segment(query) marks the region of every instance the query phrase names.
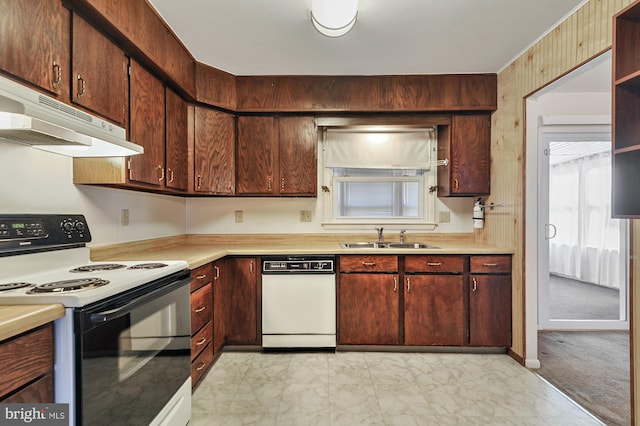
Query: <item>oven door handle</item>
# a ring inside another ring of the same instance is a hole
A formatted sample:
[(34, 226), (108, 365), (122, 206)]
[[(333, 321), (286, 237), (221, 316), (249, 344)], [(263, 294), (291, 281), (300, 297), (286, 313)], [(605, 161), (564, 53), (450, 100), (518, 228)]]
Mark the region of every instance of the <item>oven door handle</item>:
[(132, 300), (124, 305), (114, 309), (89, 314), (89, 320), (93, 325), (104, 323), (123, 316), (129, 313), (141, 305), (149, 301), (169, 293), (179, 287), (190, 283), (191, 279), (187, 278), (188, 279), (179, 280), (150, 292)]

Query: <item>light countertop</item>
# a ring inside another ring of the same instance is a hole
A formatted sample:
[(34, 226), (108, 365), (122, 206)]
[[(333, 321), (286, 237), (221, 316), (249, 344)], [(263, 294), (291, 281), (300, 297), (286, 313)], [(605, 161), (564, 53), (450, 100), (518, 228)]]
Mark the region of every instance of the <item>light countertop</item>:
[(64, 307), (59, 304), (52, 304), (48, 305), (0, 305), (0, 341), (7, 339), (45, 324), (64, 316)]

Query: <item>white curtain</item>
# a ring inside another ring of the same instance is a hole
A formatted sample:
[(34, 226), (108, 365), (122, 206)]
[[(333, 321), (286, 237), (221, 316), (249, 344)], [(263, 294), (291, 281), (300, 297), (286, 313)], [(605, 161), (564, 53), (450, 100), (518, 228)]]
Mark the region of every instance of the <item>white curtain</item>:
[(556, 237), (550, 240), (550, 272), (560, 275), (600, 285), (616, 288), (620, 287), (621, 272), (619, 268), (620, 260), (620, 220), (611, 218), (611, 161), (610, 152), (605, 152), (551, 165), (549, 187), (549, 220), (557, 229)]

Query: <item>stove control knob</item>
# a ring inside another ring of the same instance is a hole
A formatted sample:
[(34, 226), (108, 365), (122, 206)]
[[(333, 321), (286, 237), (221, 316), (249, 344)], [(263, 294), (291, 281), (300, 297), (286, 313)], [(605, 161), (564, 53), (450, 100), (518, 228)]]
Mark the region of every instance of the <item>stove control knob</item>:
[(77, 231), (81, 232), (85, 230), (85, 224), (83, 222), (77, 221), (74, 226)]
[(62, 229), (68, 232), (72, 231), (74, 229), (74, 225), (72, 222), (66, 221), (62, 223)]

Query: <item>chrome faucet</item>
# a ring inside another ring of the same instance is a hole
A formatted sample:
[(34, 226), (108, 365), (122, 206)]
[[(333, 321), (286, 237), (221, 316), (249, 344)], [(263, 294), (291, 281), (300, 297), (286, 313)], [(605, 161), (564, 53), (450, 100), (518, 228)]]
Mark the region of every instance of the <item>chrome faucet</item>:
[(378, 234), (378, 243), (380, 244), (384, 243), (383, 228), (384, 227), (378, 227), (380, 228), (375, 228)]
[(403, 229), (401, 230), (400, 231), (400, 243), (403, 244), (404, 242), (404, 235), (406, 232), (407, 231)]

